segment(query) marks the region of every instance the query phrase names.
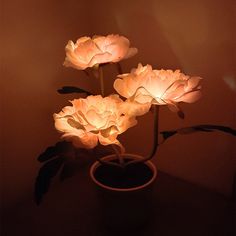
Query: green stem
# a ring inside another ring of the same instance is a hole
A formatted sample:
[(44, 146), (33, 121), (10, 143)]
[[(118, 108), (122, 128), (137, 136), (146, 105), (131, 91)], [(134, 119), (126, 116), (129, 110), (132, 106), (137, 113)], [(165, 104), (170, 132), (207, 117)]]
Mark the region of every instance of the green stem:
[(122, 156), (116, 146), (117, 145), (112, 144), (112, 147), (119, 161), (119, 163), (123, 168), (124, 166), (124, 160)]
[(145, 162), (151, 159), (152, 159), (156, 152), (158, 147), (158, 138), (159, 130), (158, 126), (159, 116), (159, 106), (157, 105), (153, 105), (154, 111), (153, 130), (154, 128), (153, 137), (153, 144), (151, 153), (145, 158), (139, 160), (131, 161), (125, 164), (126, 165), (132, 164), (140, 162)]
[(152, 159), (156, 152), (158, 147), (158, 138), (159, 130), (158, 126), (159, 116), (159, 106), (157, 105), (153, 105), (154, 107), (154, 120), (153, 127), (154, 125), (153, 141), (153, 145), (151, 154), (148, 156), (147, 160), (148, 160)]
[(104, 88), (104, 81), (103, 74), (103, 70), (101, 66), (99, 66), (98, 70), (99, 68), (99, 76), (100, 84), (101, 94), (104, 98), (105, 95)]
[(108, 165), (124, 169), (125, 166), (124, 161), (124, 160), (116, 146), (116, 145), (113, 144), (111, 145), (117, 157), (117, 159), (120, 161), (117, 163), (112, 161), (102, 160), (101, 158), (97, 158), (97, 161), (102, 165)]
[[(115, 146), (116, 145), (112, 145), (113, 150), (114, 150), (117, 157), (118, 157), (119, 163), (116, 163), (108, 161), (101, 160), (100, 158), (96, 159), (102, 164), (103, 164), (119, 167), (123, 167), (124, 165), (124, 161), (122, 157), (119, 152)], [(105, 94), (104, 89), (104, 85), (103, 70), (101, 66), (98, 67), (99, 73), (99, 75), (100, 85), (101, 94), (104, 98)]]
[(106, 161), (99, 158), (97, 158), (97, 160), (100, 164), (104, 165), (108, 165), (113, 166), (120, 168), (123, 167), (118, 163), (117, 163), (110, 161)]
[(117, 66), (117, 70), (119, 74), (123, 74), (122, 68), (120, 63), (119, 62), (115, 65)]

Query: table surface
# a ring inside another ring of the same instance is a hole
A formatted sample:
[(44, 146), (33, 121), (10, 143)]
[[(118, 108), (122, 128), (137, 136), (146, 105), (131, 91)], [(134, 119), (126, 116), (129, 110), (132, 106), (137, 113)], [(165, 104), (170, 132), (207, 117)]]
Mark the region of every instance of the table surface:
[(95, 191), (94, 186), (89, 177), (88, 168), (84, 168), (75, 176), (60, 183), (54, 183), (49, 192), (45, 196), (43, 203), (39, 206), (36, 206), (32, 199), (23, 202), (4, 213), (3, 218), (2, 236), (12, 236), (16, 235), (33, 236), (46, 236), (50, 235), (63, 236), (71, 236), (75, 235), (84, 236), (98, 236), (102, 235), (107, 236), (125, 235), (164, 236), (186, 236), (233, 236), (235, 232), (235, 222), (233, 201), (224, 196), (193, 184), (181, 180), (159, 171), (157, 180), (155, 181), (153, 196), (155, 200), (154, 203), (155, 216), (150, 224), (140, 229), (129, 232), (118, 232), (110, 230), (98, 223), (96, 217), (98, 217), (98, 203)]

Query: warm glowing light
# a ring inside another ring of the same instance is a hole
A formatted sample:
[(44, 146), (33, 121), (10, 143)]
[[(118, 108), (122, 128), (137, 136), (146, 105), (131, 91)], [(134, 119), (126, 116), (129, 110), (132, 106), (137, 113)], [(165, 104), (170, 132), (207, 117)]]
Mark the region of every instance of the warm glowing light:
[(151, 104), (150, 102), (142, 104), (138, 102), (134, 101), (131, 99), (127, 99), (121, 106), (123, 111), (128, 115), (131, 116), (141, 116), (145, 114), (150, 110)]
[(115, 35), (109, 35), (107, 36), (95, 36), (91, 38), (89, 37), (82, 37), (77, 40), (75, 44), (70, 40), (66, 46), (65, 51), (66, 49), (66, 56), (65, 60), (64, 65), (68, 67), (72, 67), (81, 70), (83, 70), (89, 67), (93, 67), (94, 65), (99, 64), (111, 62), (118, 62), (123, 59), (129, 58), (137, 53), (137, 48), (130, 48), (130, 43), (128, 39), (123, 36)]
[(118, 95), (111, 95), (108, 97), (103, 98), (102, 96), (99, 95), (95, 96), (89, 96), (85, 99), (75, 99), (71, 102), (73, 106), (67, 106), (62, 109), (62, 111), (57, 114), (54, 114), (55, 126), (57, 130), (64, 133), (62, 136), (65, 140), (70, 141), (77, 147), (81, 147), (90, 149), (95, 147), (98, 143), (98, 141), (103, 145), (115, 144), (123, 148), (119, 141), (117, 140), (117, 136), (125, 131), (129, 128), (137, 124), (135, 117), (131, 117), (124, 113), (122, 106), (123, 102)]
[(167, 105), (175, 108), (172, 110), (178, 110), (176, 103), (181, 102), (185, 102), (190, 103), (194, 102), (200, 98), (201, 94), (201, 86), (199, 85), (201, 78), (199, 77), (192, 77), (185, 75), (178, 70), (174, 71), (170, 70), (153, 70), (150, 65), (143, 66), (139, 63), (138, 68), (131, 70), (131, 73), (127, 74), (118, 75), (118, 79), (115, 80), (114, 85), (115, 90), (121, 95), (126, 98), (130, 101), (134, 101), (143, 104), (150, 103), (160, 105)]

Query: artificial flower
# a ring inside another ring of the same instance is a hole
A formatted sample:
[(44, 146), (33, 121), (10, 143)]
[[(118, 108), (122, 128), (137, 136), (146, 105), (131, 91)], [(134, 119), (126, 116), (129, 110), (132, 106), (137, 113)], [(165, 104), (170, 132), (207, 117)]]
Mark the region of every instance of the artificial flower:
[(62, 111), (57, 114), (54, 114), (55, 126), (57, 130), (63, 133), (62, 138), (68, 141), (71, 141), (75, 147), (81, 147), (85, 148), (90, 149), (94, 148), (98, 143), (98, 141), (103, 145), (115, 144), (120, 146), (123, 151), (123, 147), (117, 139), (117, 136), (136, 124), (137, 122), (135, 117), (131, 117), (125, 114), (123, 109), (121, 107), (123, 102), (118, 95), (111, 95), (107, 97), (103, 97), (99, 95), (95, 96), (90, 95), (85, 99), (75, 99), (71, 102), (73, 106), (67, 106), (62, 109)]
[(79, 70), (83, 70), (89, 67), (92, 67), (99, 64), (113, 62), (118, 62), (124, 59), (131, 57), (137, 53), (137, 48), (130, 48), (130, 42), (126, 37), (117, 35), (110, 35), (106, 36), (95, 36), (91, 38), (89, 37), (81, 37), (74, 43), (70, 40), (65, 48), (66, 53), (66, 57), (64, 63), (65, 66), (75, 68)]
[(119, 75), (118, 76), (114, 83), (114, 87), (117, 92), (122, 96), (129, 99), (130, 101), (134, 101), (143, 104), (149, 103), (159, 105), (167, 105), (174, 110), (178, 110), (177, 103), (182, 102), (191, 103), (196, 101), (200, 98), (201, 94), (200, 77), (191, 77), (182, 73), (178, 70), (173, 71), (171, 70), (153, 70), (150, 65), (143, 66), (140, 63), (137, 68), (131, 70), (131, 73)]

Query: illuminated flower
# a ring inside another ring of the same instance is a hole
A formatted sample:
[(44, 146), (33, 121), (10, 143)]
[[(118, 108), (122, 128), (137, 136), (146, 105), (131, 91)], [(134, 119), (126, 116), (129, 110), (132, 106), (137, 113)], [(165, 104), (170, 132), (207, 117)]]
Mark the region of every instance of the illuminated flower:
[(138, 68), (131, 70), (131, 73), (127, 74), (118, 75), (118, 79), (116, 79), (114, 83), (114, 87), (117, 92), (124, 97), (129, 99), (130, 101), (134, 101), (143, 104), (150, 103), (160, 105), (167, 105), (175, 109), (173, 110), (178, 110), (176, 103), (181, 102), (192, 103), (199, 99), (201, 95), (200, 77), (192, 77), (185, 75), (178, 70), (174, 71), (170, 70), (152, 70), (152, 67), (149, 65), (143, 66), (139, 63)]
[(143, 104), (135, 101), (131, 99), (127, 99), (121, 106), (122, 111), (128, 115), (131, 116), (141, 116), (148, 112), (150, 110), (151, 104), (152, 103), (145, 103)]
[(62, 109), (62, 111), (57, 114), (54, 114), (55, 126), (57, 130), (63, 133), (62, 138), (73, 143), (77, 147), (83, 147), (89, 149), (93, 148), (98, 144), (98, 140), (102, 145), (116, 144), (123, 148), (119, 141), (117, 140), (117, 136), (136, 124), (137, 122), (135, 117), (131, 117), (125, 114), (121, 107), (123, 102), (118, 95), (111, 95), (108, 97), (103, 98), (102, 96), (99, 95), (95, 96), (89, 96), (85, 99), (75, 99), (71, 102), (73, 106), (67, 106)]
[(75, 44), (70, 40), (66, 46), (65, 51), (66, 49), (66, 56), (65, 60), (64, 65), (68, 67), (72, 67), (81, 70), (83, 70), (89, 67), (93, 67), (94, 65), (99, 64), (111, 62), (118, 62), (123, 59), (129, 58), (137, 53), (137, 48), (130, 48), (130, 43), (128, 39), (123, 36), (115, 35), (109, 35), (107, 36), (94, 36), (93, 38), (87, 37), (82, 37), (77, 40)]

